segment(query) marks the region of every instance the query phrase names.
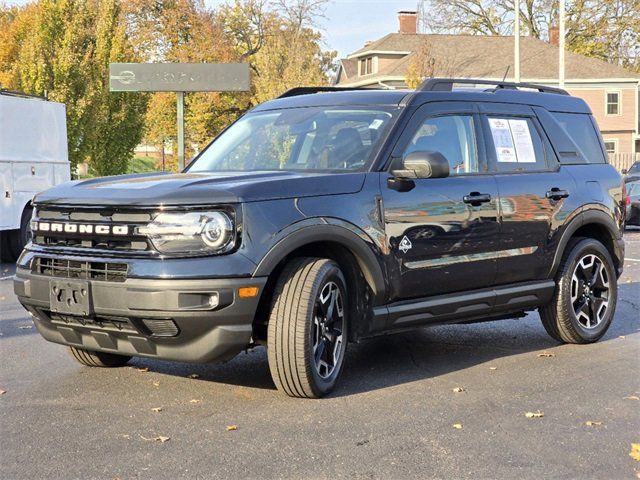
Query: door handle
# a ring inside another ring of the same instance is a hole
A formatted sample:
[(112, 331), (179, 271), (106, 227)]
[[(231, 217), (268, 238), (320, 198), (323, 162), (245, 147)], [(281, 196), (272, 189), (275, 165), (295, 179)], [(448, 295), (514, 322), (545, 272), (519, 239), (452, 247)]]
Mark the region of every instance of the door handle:
[(545, 193), (546, 198), (553, 200), (559, 200), (563, 198), (567, 198), (569, 196), (569, 192), (565, 190), (562, 190), (556, 187), (555, 187)]
[(491, 194), (484, 194), (477, 192), (472, 192), (469, 194), (464, 196), (463, 199), (464, 203), (470, 204), (473, 206), (478, 206), (483, 203), (491, 202)]

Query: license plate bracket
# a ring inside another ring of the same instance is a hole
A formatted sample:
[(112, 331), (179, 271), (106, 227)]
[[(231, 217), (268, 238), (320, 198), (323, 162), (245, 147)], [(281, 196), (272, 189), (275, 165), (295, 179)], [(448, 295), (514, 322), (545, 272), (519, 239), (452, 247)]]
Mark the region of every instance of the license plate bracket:
[(92, 312), (90, 289), (89, 281), (51, 280), (50, 280), (49, 290), (50, 296), (50, 308), (52, 312), (71, 315), (86, 316), (90, 316)]

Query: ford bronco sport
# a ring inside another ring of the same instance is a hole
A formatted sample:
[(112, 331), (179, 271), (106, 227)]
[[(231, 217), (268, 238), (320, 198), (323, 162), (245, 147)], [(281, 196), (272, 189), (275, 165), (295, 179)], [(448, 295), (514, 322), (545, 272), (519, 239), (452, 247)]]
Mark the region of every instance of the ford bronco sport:
[(625, 200), (622, 178), (608, 163), (599, 131), (586, 103), (558, 89), (534, 85), (454, 79), (428, 79), (416, 91), (297, 88), (253, 109), (224, 131), (180, 174), (142, 174), (74, 181), (51, 189), (33, 198), (32, 240), (19, 258), (14, 289), (44, 339), (69, 346), (76, 359), (87, 366), (121, 366), (134, 356), (194, 362), (226, 361), (250, 346), (265, 345), (275, 386), (293, 397), (321, 397), (333, 388), (343, 368), (347, 343), (418, 326), (515, 318), (538, 308), (544, 329), (558, 342), (591, 343), (604, 336), (616, 309), (617, 280), (623, 269)]

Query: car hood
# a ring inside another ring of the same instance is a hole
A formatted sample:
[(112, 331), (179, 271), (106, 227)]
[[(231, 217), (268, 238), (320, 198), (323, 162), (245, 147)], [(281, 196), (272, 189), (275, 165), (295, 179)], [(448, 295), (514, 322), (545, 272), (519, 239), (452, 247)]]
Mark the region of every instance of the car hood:
[(129, 205), (133, 206), (182, 205), (196, 205), (247, 202), (302, 197), (356, 193), (361, 189), (365, 178), (365, 173), (349, 173), (341, 174), (321, 173), (275, 172), (262, 172), (186, 173), (172, 174), (158, 173), (115, 176), (67, 182), (37, 195), (34, 201), (39, 204), (50, 203), (73, 205)]

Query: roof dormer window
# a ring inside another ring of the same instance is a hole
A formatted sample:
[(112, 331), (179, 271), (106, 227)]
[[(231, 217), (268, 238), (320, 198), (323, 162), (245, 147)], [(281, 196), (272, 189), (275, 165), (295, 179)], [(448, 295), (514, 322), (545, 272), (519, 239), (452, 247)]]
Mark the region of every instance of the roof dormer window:
[(373, 61), (373, 57), (366, 57), (359, 60), (359, 72), (360, 76), (369, 75), (373, 73), (374, 73)]

